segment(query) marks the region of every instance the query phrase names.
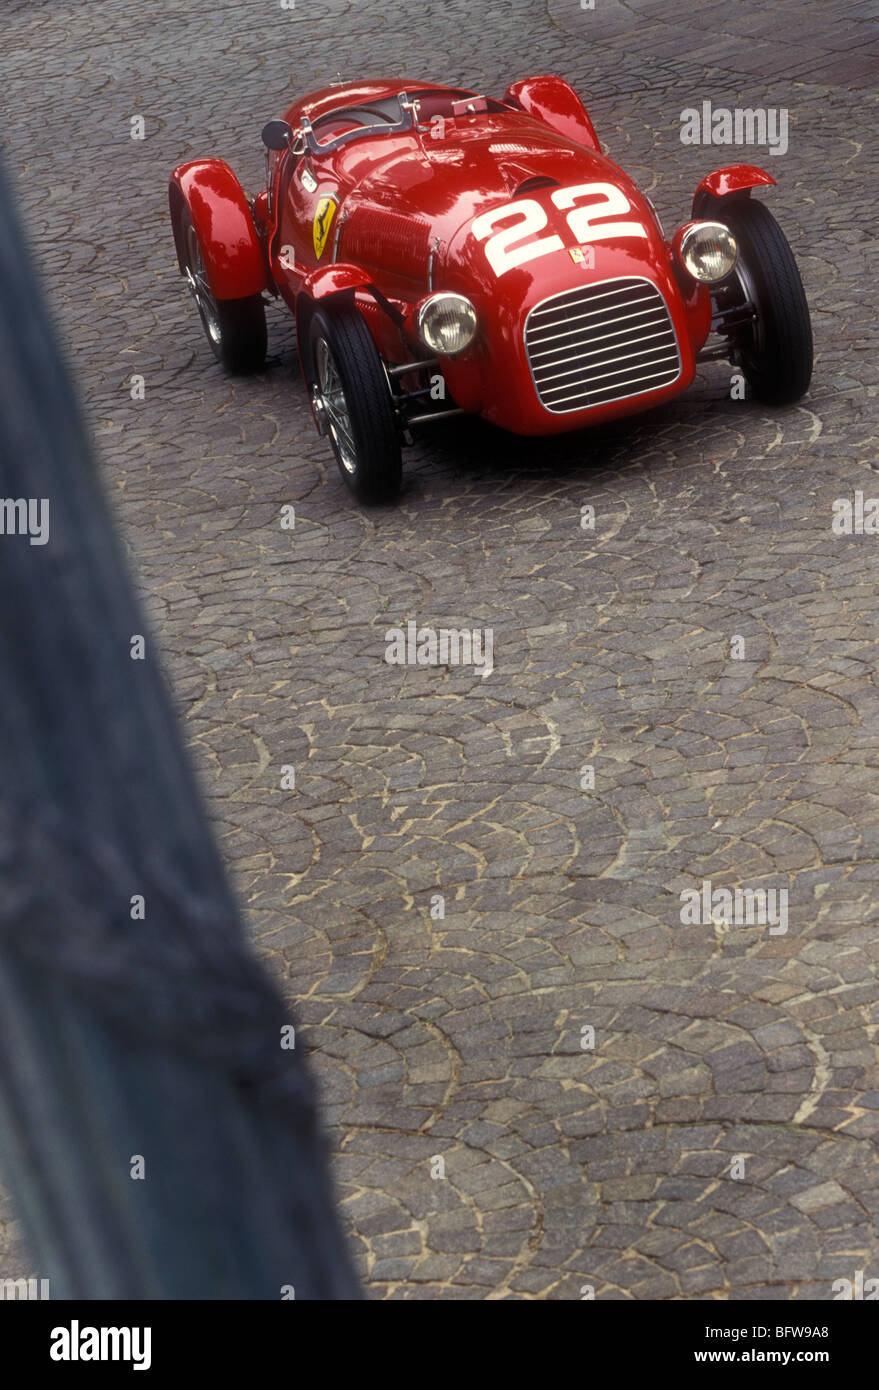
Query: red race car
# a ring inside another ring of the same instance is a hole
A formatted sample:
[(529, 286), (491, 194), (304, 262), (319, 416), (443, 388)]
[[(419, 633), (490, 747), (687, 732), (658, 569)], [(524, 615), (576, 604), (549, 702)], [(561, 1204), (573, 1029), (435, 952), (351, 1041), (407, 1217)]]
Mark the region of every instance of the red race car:
[(308, 95), (265, 126), (266, 188), (250, 200), (225, 161), (205, 158), (180, 165), (170, 177), (169, 201), (177, 254), (214, 354), (232, 373), (259, 370), (266, 354), (265, 294), (281, 297), (295, 315), (300, 361), (317, 430), (328, 436), (346, 483), (362, 501), (392, 497), (401, 485), (401, 448), (411, 429), (462, 413), (476, 414), (519, 435), (549, 435), (628, 415), (668, 401), (691, 385), (698, 362), (722, 357), (738, 366), (758, 399), (781, 406), (802, 397), (811, 379), (812, 345), (809, 313), (794, 257), (774, 218), (750, 191), (775, 182), (767, 172), (743, 163), (719, 169), (702, 179), (693, 198), (692, 217), (667, 240), (653, 204), (603, 153), (589, 116), (573, 89), (557, 76), (536, 76), (510, 85), (501, 99), (410, 80), (332, 86)]

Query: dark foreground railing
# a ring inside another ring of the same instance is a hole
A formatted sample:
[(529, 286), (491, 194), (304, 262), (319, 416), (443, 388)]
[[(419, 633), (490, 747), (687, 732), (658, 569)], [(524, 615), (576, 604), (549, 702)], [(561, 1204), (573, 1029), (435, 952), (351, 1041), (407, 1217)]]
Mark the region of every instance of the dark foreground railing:
[[(149, 636), (110, 523), (67, 374), (58, 354), (0, 173), (0, 760), (0, 1171), (18, 1204), (37, 1268), (20, 1272), (49, 1278), (52, 1298), (338, 1298), (358, 1295), (335, 1214), (309, 1079), (300, 1051), (283, 1046), (286, 1014), (276, 989), (250, 951), (186, 760)], [(145, 660), (132, 659), (132, 637), (146, 636)]]

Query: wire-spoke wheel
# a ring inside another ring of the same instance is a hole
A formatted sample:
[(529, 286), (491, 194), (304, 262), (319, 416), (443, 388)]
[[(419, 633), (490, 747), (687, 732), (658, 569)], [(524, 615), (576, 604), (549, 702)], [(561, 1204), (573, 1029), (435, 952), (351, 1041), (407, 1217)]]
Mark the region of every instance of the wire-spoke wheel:
[(309, 382), (312, 403), (319, 426), (328, 435), (344, 480), (360, 501), (372, 502), (391, 499), (398, 492), (401, 479), (401, 454), (399, 433), (387, 376), (371, 336), (359, 312), (353, 307), (332, 306), (315, 311), (309, 326), (310, 369)]
[(340, 465), (344, 473), (352, 477), (356, 472), (357, 459), (350, 417), (338, 368), (326, 339), (320, 337), (315, 346), (315, 366), (320, 397), (326, 412), (329, 434), (335, 448)]
[(188, 208), (184, 207), (180, 213), (185, 277), (196, 304), (205, 334), (214, 356), (233, 374), (243, 374), (260, 370), (265, 362), (267, 339), (264, 307), (260, 295), (228, 300), (218, 300), (211, 290), (206, 271), (203, 251)]

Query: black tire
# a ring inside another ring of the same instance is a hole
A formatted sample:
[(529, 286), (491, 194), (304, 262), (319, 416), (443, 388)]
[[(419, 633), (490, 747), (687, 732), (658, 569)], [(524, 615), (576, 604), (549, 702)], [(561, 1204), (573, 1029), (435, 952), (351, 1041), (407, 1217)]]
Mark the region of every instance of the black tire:
[(756, 322), (745, 329), (736, 340), (744, 375), (757, 399), (771, 405), (787, 405), (799, 400), (809, 388), (813, 363), (813, 340), (808, 306), (794, 255), (779, 225), (764, 204), (747, 197), (719, 207), (716, 216), (730, 228), (739, 245), (739, 263), (736, 272), (757, 313)]
[(402, 467), (400, 438), (387, 376), (371, 336), (359, 312), (351, 306), (335, 305), (315, 310), (308, 325), (308, 388), (318, 416), (323, 416), (343, 480), (360, 502), (390, 501), (400, 490)]
[(180, 232), (186, 276), (198, 310), (204, 332), (214, 355), (230, 374), (241, 375), (257, 372), (264, 366), (267, 346), (267, 337), (264, 306), (260, 295), (228, 300), (218, 300), (209, 288), (205, 272), (203, 251), (188, 209), (184, 205), (180, 214)]

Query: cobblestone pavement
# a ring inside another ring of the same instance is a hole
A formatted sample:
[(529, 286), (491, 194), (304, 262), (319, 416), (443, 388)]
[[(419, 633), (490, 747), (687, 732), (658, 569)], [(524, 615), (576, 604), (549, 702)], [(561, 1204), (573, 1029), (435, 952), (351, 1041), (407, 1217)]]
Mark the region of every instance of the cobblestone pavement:
[[(879, 1275), (879, 1080), (875, 976), (879, 947), (879, 714), (875, 537), (831, 533), (832, 499), (879, 491), (874, 400), (879, 380), (875, 256), (877, 3), (705, 4), (557, 0), (487, 6), (298, 0), (290, 12), (271, 0), (7, 2), (2, 20), (6, 155), (52, 304), (72, 357), (121, 528), (130, 547), (224, 852), (248, 907), (255, 940), (294, 1005), (320, 1080), (345, 1219), (371, 1298), (575, 1298), (590, 1284), (599, 1298), (830, 1299), (833, 1278)], [(518, 440), (467, 422), (421, 439), (408, 455), (405, 493), (397, 509), (357, 510), (309, 421), (286, 313), (270, 316), (271, 365), (262, 378), (232, 383), (211, 360), (177, 275), (164, 201), (168, 170), (187, 156), (223, 154), (253, 190), (261, 177), (260, 126), (297, 90), (384, 69), (496, 91), (530, 71), (559, 71), (584, 95), (606, 148), (651, 194), (668, 227), (686, 217), (693, 186), (710, 167), (744, 158), (769, 165), (780, 184), (767, 198), (796, 248), (813, 312), (818, 364), (810, 397), (784, 413), (731, 399), (728, 367), (706, 366), (688, 397), (625, 425), (551, 441)], [(715, 105), (790, 108), (788, 154), (682, 146), (679, 111), (707, 98)], [(494, 628), (494, 673), (385, 665), (384, 632), (412, 617), (423, 624)], [(789, 889), (789, 929), (680, 925), (680, 891), (703, 883)], [(30, 1272), (7, 1204), (0, 1212), (0, 1271)], [(280, 790), (281, 765), (296, 765), (296, 792)], [(130, 399), (130, 373), (144, 374), (146, 400)], [(283, 504), (296, 504), (295, 532), (279, 528)], [(580, 529), (580, 505), (596, 507), (595, 532)], [(595, 790), (580, 789), (583, 764), (595, 766)], [(745, 660), (729, 659), (733, 635), (745, 637)], [(129, 138), (139, 113), (147, 138)]]

